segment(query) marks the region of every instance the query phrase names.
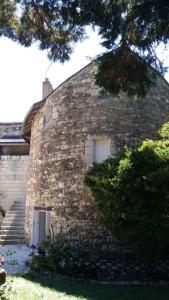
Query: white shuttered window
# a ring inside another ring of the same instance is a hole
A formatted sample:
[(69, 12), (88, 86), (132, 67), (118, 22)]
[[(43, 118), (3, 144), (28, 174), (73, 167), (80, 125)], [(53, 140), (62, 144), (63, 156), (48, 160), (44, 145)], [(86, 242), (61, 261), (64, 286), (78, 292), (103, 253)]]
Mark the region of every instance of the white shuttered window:
[(94, 140), (94, 156), (93, 158), (95, 162), (101, 162), (108, 158), (110, 155), (110, 139), (108, 138), (98, 138)]

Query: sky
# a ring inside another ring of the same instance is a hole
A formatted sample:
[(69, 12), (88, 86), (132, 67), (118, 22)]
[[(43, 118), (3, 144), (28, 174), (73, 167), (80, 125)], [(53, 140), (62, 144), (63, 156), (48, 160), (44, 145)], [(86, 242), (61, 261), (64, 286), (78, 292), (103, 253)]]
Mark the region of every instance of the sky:
[[(103, 49), (100, 45), (100, 41), (97, 33), (88, 29), (89, 38), (83, 42), (76, 45), (70, 61), (64, 64), (56, 63), (52, 63), (48, 60), (46, 52), (39, 50), (37, 45), (26, 48), (6, 38), (0, 38), (0, 47), (1, 51), (0, 60), (0, 86), (1, 90), (0, 97), (0, 122), (15, 122), (22, 121), (30, 108), (32, 104), (42, 99), (42, 82), (47, 76), (55, 89), (61, 82), (62, 82), (90, 62), (90, 60), (103, 51)], [(165, 65), (169, 64), (169, 58), (168, 51), (163, 49), (161, 45), (157, 51), (160, 57), (165, 61)], [(169, 71), (165, 77), (169, 82)]]

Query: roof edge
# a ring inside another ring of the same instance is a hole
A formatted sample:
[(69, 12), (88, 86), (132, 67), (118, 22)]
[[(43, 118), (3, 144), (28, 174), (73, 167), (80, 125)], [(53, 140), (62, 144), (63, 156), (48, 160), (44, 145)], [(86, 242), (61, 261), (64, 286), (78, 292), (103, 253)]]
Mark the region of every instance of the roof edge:
[(22, 122), (0, 122), (0, 126), (3, 125), (1, 126), (6, 125), (10, 125), (8, 126), (13, 125), (21, 125), (24, 123)]
[[(70, 80), (92, 64), (99, 59), (99, 57), (94, 60), (86, 65), (78, 71), (72, 75), (70, 76), (60, 84), (46, 97), (40, 101), (37, 102), (32, 105), (25, 117), (23, 122), (22, 131), (21, 133), (23, 138), (29, 143), (30, 142), (31, 130), (31, 126), (33, 117), (36, 113), (45, 103), (48, 97), (49, 97), (55, 92), (63, 85), (68, 81)], [(149, 65), (149, 67), (165, 82), (163, 83), (167, 84), (169, 88), (169, 83), (162, 75), (162, 74), (157, 71), (153, 66)], [(138, 54), (134, 52), (135, 56), (136, 54), (139, 58), (139, 59), (143, 60)], [(133, 52), (134, 51), (130, 50), (131, 51)]]
[(31, 125), (33, 117), (36, 113), (45, 103), (48, 97), (52, 96), (50, 95), (57, 91), (57, 89), (58, 89), (68, 81), (81, 72), (93, 63), (94, 62), (91, 62), (85, 66), (81, 69), (72, 75), (70, 76), (55, 88), (48, 96), (43, 99), (39, 101), (34, 103), (30, 108), (26, 115), (22, 124), (22, 129), (21, 134), (24, 139), (29, 143), (30, 141), (30, 133), (28, 133), (28, 126), (31, 133)]

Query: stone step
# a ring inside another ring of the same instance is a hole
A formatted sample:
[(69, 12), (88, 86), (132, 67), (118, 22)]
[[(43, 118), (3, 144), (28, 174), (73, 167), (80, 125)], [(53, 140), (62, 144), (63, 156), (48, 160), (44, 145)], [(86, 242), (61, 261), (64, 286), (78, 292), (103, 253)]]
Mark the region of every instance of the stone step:
[(25, 218), (25, 214), (23, 213), (18, 214), (20, 213), (7, 213), (5, 217), (7, 218), (5, 219), (10, 218), (14, 217), (12, 218), (16, 217), (15, 218), (17, 217), (18, 218)]
[(25, 219), (25, 215), (19, 215), (19, 216), (15, 214), (10, 214), (6, 216), (3, 220), (4, 222), (6, 218), (6, 220), (8, 219), (12, 220), (10, 219), (17, 219), (15, 218), (20, 219)]
[(26, 239), (18, 239), (6, 240), (0, 239), (0, 245), (11, 245), (20, 244), (24, 244), (25, 240)]
[(12, 228), (16, 228), (21, 227), (19, 228), (24, 228), (25, 224), (24, 222), (17, 222), (19, 221), (16, 222), (11, 224), (11, 222), (5, 222), (1, 225), (1, 229), (3, 230), (5, 226), (6, 229), (7, 227), (10, 228), (8, 227)]
[(8, 244), (24, 244), (25, 240), (24, 234), (25, 216), (25, 209), (26, 205), (25, 201), (18, 201), (16, 200), (13, 204), (9, 211), (8, 210), (2, 222), (0, 232), (0, 243), (1, 245)]
[(1, 226), (1, 227), (1, 229), (5, 228), (3, 227), (2, 226), (12, 226), (13, 227), (18, 226), (22, 226), (23, 227), (25, 223), (23, 220), (17, 220), (13, 221), (9, 220), (7, 220), (3, 222)]
[(24, 220), (25, 219), (25, 215), (17, 216), (19, 215), (9, 215), (5, 217), (2, 222), (4, 222), (6, 220), (10, 220), (14, 219), (14, 221), (17, 217), (18, 220)]
[(23, 234), (24, 236), (24, 229), (14, 229), (16, 228), (13, 229), (9, 228), (11, 229), (6, 229), (0, 230), (0, 236), (4, 234), (6, 235), (9, 234), (10, 235), (11, 234), (15, 234), (13, 235), (18, 234)]
[(6, 239), (4, 240), (8, 239), (12, 240), (10, 239), (19, 239), (22, 238), (20, 239), (24, 238), (24, 235), (22, 234), (8, 234), (10, 235), (6, 234), (4, 234), (4, 233), (0, 235), (0, 239)]
[(13, 212), (21, 212), (21, 213), (25, 212), (26, 209), (24, 208), (19, 209), (13, 208), (12, 208), (6, 212), (6, 214), (11, 212), (15, 213)]
[(9, 209), (11, 210), (9, 211), (14, 210), (20, 211), (21, 209), (21, 211), (26, 209), (26, 206), (13, 206)]
[(12, 219), (10, 218), (16, 218), (16, 217), (21, 219), (24, 218), (25, 218), (25, 214), (24, 213), (18, 214), (20, 213), (15, 214), (17, 213), (9, 213), (11, 212), (7, 213), (5, 217), (7, 219), (8, 218)]
[(13, 203), (11, 207), (21, 207), (21, 208), (26, 206), (26, 203)]
[(10, 209), (12, 208), (13, 210), (13, 208), (22, 209), (23, 207), (23, 209), (27, 206), (23, 204), (24, 205), (20, 204), (21, 205), (17, 204), (13, 204)]
[(26, 203), (19, 203), (21, 204), (17, 203), (13, 203), (11, 207), (22, 207), (20, 208), (25, 207), (26, 207)]
[(3, 225), (1, 226), (1, 230), (24, 230), (24, 225), (23, 224), (13, 225), (9, 224), (11, 225)]
[(21, 199), (23, 200), (16, 200), (12, 203), (19, 203), (20, 204), (21, 203), (25, 203), (26, 201), (26, 199)]
[(25, 213), (26, 209), (25, 208), (19, 209), (21, 208), (11, 208), (10, 210), (6, 212), (6, 214), (12, 212), (12, 213), (16, 212), (21, 213)]
[(11, 207), (11, 208), (8, 212), (12, 211), (13, 212), (17, 211), (16, 212), (18, 211), (21, 212), (24, 212), (26, 208), (24, 207), (17, 208), (15, 207)]
[(19, 231), (22, 230), (23, 231), (24, 230), (24, 226), (22, 225), (23, 226), (19, 225), (15, 225), (17, 226), (7, 226), (9, 227), (5, 226), (6, 227), (1, 228), (1, 234), (2, 232), (2, 231), (6, 230), (10, 231), (8, 230), (15, 230)]
[(11, 217), (13, 218), (7, 217), (9, 218), (4, 219), (2, 223), (1, 224), (3, 225), (7, 223), (11, 223), (9, 224), (14, 225), (16, 223), (21, 223), (21, 224), (25, 223), (25, 216), (24, 218), (20, 218), (14, 217), (16, 218)]
[(9, 211), (13, 210), (11, 211), (15, 210), (19, 211), (17, 210), (21, 211), (25, 211), (26, 206), (11, 206), (10, 210)]
[(24, 235), (22, 234), (17, 233), (19, 234), (4, 234), (4, 233), (0, 235), (0, 239), (9, 240), (16, 239), (20, 239), (24, 238)]

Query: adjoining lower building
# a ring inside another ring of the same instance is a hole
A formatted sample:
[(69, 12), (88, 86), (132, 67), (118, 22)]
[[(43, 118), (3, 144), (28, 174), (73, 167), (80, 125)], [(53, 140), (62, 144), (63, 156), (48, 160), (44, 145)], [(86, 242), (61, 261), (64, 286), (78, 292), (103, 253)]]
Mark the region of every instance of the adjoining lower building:
[(0, 123), (0, 205), (1, 211), (5, 212), (5, 217), (2, 222), (2, 217), (1, 219), (0, 242), (4, 244), (5, 243), (16, 244), (25, 241), (24, 229), (25, 219), (26, 193), (27, 179), (27, 173), (29, 157), (29, 145), (22, 137), (22, 123), (13, 122), (11, 123)]
[(16, 200), (26, 202), (26, 192), (27, 176), (27, 172), (29, 152), (29, 144), (23, 139), (21, 135), (22, 123), (16, 123), (0, 123), (0, 205), (6, 212)]

